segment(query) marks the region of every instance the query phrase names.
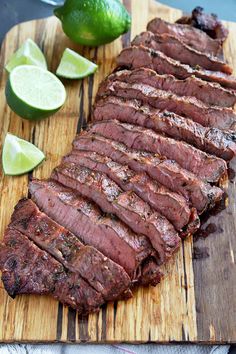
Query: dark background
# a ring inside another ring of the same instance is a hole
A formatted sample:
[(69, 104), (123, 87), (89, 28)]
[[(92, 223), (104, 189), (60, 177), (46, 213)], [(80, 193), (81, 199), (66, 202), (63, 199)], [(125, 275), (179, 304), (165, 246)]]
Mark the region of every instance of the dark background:
[[(26, 20), (39, 18), (46, 17), (52, 15), (53, 6), (43, 3), (39, 0), (0, 0), (0, 44), (4, 36), (4, 35), (13, 25)], [(181, 9), (186, 12), (190, 12), (194, 6), (200, 6), (204, 7), (207, 12), (217, 13), (220, 18), (225, 20), (232, 21), (236, 21), (236, 0), (163, 0), (159, 2)]]
[[(39, 0), (0, 0), (0, 44), (4, 37), (5, 33), (14, 25), (20, 22), (26, 21), (32, 19), (40, 18), (49, 16), (53, 14), (53, 6), (45, 4)], [(202, 6), (206, 11), (218, 14), (219, 18), (229, 21), (236, 21), (236, 0), (167, 0), (163, 0), (159, 2), (181, 9), (185, 12), (189, 12), (196, 6)], [(236, 354), (236, 345), (230, 349), (230, 354)]]

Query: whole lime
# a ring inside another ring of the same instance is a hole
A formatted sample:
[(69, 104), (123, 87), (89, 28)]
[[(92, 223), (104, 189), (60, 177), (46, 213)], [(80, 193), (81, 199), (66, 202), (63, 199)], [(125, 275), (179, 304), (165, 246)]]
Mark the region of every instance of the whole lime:
[(66, 35), (73, 41), (80, 44), (88, 46), (97, 46), (111, 42), (122, 34), (127, 32), (130, 28), (131, 24), (131, 18), (125, 7), (123, 5), (119, 0), (66, 0), (63, 6), (59, 7), (54, 10), (54, 14), (61, 20), (63, 29)]

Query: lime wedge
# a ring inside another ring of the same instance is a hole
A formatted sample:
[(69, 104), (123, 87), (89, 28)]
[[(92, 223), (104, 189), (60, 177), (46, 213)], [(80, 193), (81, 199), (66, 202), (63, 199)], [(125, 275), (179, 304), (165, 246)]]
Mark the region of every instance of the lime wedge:
[(20, 175), (28, 172), (32, 170), (44, 160), (45, 156), (41, 150), (40, 150), (34, 145), (9, 133), (7, 133), (4, 143), (3, 147), (2, 158), (2, 162), (4, 173), (7, 175)]
[(59, 65), (57, 69), (56, 73), (58, 76), (70, 79), (80, 79), (92, 74), (97, 70), (98, 66), (92, 62), (77, 53), (72, 50), (68, 48), (66, 48), (64, 52)]
[(44, 56), (41, 50), (35, 42), (31, 39), (27, 39), (22, 45), (13, 55), (9, 61), (6, 65), (5, 68), (8, 72), (9, 74), (16, 66), (23, 65), (33, 65), (41, 67), (45, 69), (47, 69), (47, 64)]
[(7, 102), (11, 109), (17, 114), (23, 118), (31, 120), (36, 120), (47, 117), (59, 110), (64, 103), (66, 98), (66, 92), (64, 87), (60, 80), (53, 74), (46, 70), (39, 67), (27, 65), (22, 65), (13, 69), (9, 76), (5, 91)]

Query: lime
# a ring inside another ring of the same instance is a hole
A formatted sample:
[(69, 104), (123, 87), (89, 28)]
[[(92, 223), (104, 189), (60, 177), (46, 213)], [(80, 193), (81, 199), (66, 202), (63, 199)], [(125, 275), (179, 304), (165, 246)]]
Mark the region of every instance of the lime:
[(31, 120), (36, 120), (47, 117), (59, 110), (64, 103), (66, 98), (66, 92), (64, 87), (60, 80), (53, 74), (46, 70), (39, 67), (28, 65), (23, 65), (14, 68), (10, 74), (7, 82), (5, 91), (7, 102), (11, 109), (17, 114), (23, 118)]
[(44, 160), (45, 156), (41, 150), (40, 150), (34, 145), (9, 133), (7, 133), (4, 143), (3, 147), (2, 158), (2, 162), (4, 173), (7, 175), (20, 175), (28, 172), (32, 170)]
[(5, 69), (10, 73), (16, 66), (23, 65), (33, 65), (41, 67), (45, 69), (47, 69), (47, 64), (44, 56), (41, 50), (35, 42), (31, 39), (27, 39), (22, 45), (13, 55), (7, 64), (6, 63)]
[(66, 0), (64, 5), (54, 10), (54, 14), (61, 20), (63, 29), (66, 35), (73, 41), (80, 44), (90, 46), (98, 46), (112, 41), (130, 29), (131, 22), (131, 18), (125, 7), (123, 5), (119, 0)]
[(83, 78), (89, 75), (94, 73), (97, 69), (98, 66), (92, 62), (77, 53), (72, 50), (68, 48), (66, 48), (64, 52), (61, 60), (56, 72), (57, 75), (65, 78), (72, 79), (78, 79)]

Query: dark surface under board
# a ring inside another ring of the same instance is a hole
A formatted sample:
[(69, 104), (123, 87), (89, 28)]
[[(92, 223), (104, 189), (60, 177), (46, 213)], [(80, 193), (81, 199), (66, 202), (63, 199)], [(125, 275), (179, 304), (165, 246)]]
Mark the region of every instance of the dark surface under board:
[[(21, 22), (28, 20), (50, 16), (52, 15), (53, 9), (54, 7), (45, 3), (40, 0), (0, 0), (1, 9), (0, 14), (0, 43), (3, 38), (5, 33), (14, 25)], [(159, 2), (161, 2), (166, 5), (181, 9), (185, 12), (189, 12), (196, 6), (200, 6), (204, 7), (206, 11), (216, 13), (220, 18), (228, 21), (232, 21), (236, 22), (236, 0), (228, 0), (224, 1), (220, 0), (209, 1), (205, 0), (163, 0)]]

